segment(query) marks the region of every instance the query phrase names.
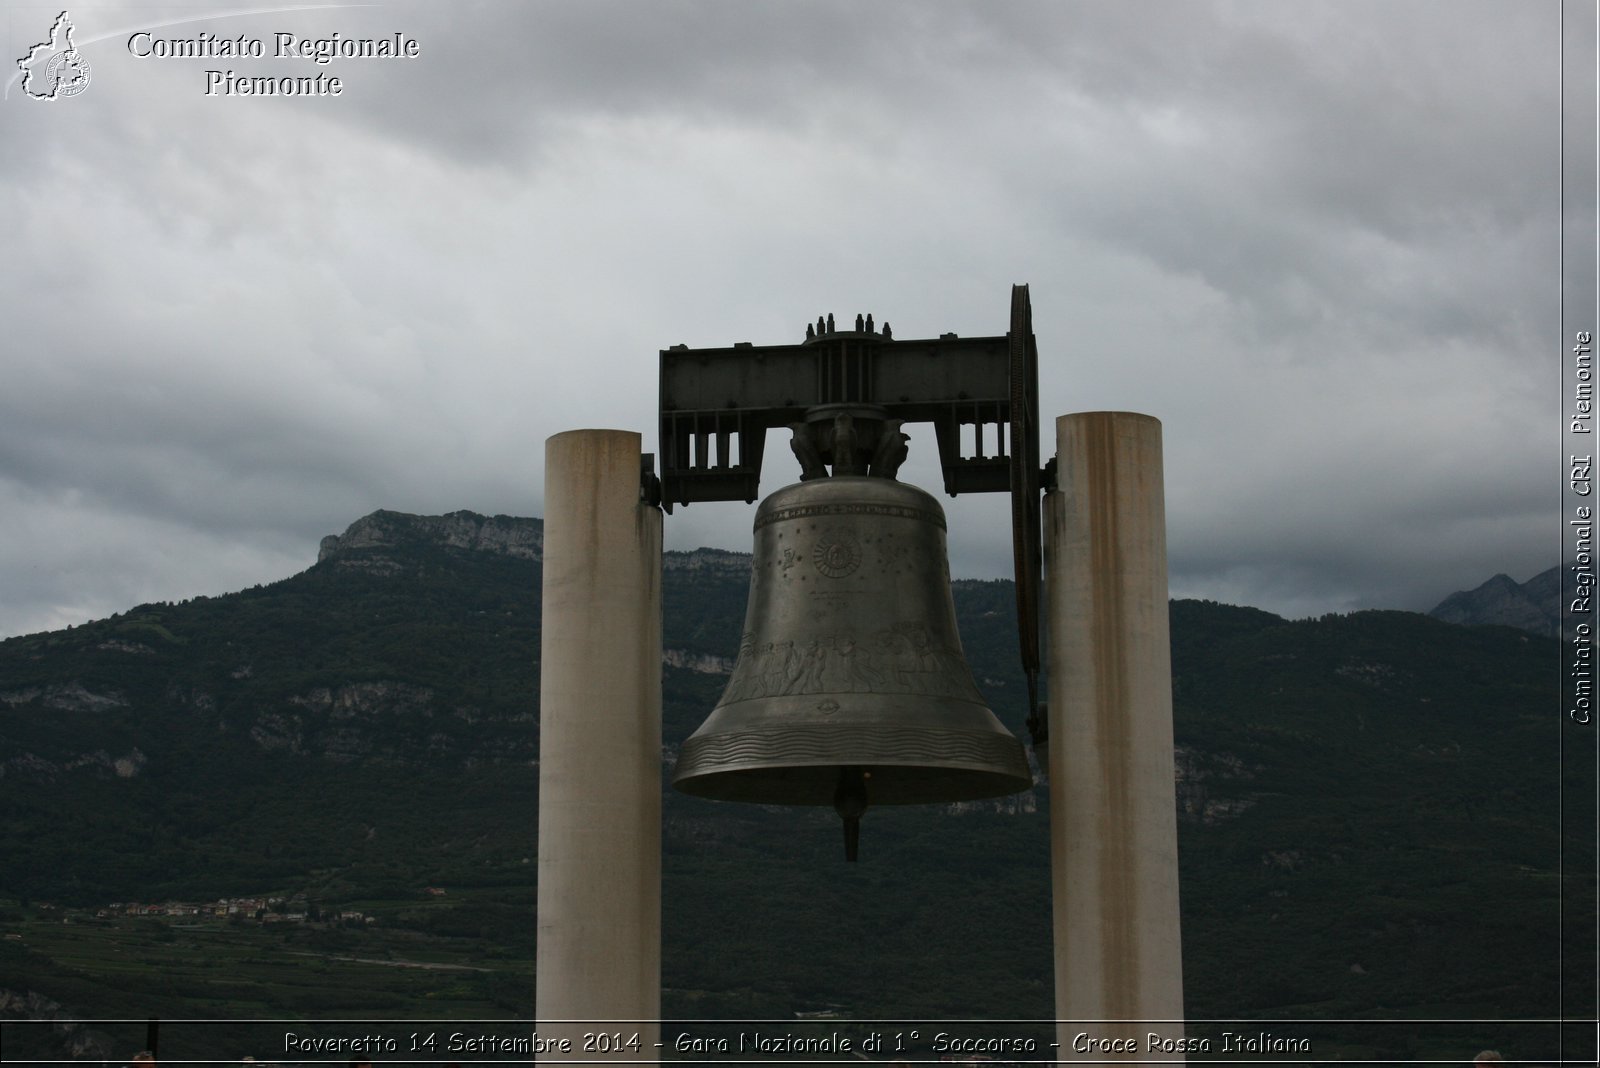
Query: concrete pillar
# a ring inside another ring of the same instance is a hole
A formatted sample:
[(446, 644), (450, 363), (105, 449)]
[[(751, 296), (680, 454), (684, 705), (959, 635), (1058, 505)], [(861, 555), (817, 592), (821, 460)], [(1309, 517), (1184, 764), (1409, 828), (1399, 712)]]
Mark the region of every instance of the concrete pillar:
[(1056, 1009), (1061, 1058), (1068, 1060), (1182, 1059), (1181, 1049), (1150, 1048), (1149, 1034), (1180, 1040), (1183, 1019), (1167, 574), (1160, 422), (1148, 416), (1121, 412), (1087, 412), (1057, 419), (1057, 490), (1045, 498), (1045, 541), (1049, 635), (1049, 749)]
[[(546, 492), (541, 651), (536, 1005), (539, 1039), (570, 1039), (571, 1051), (546, 1049), (544, 1059), (614, 1061), (659, 1059), (660, 974), (661, 816), (661, 512), (640, 499), (641, 436), (633, 432), (578, 429), (546, 440)], [(586, 1033), (614, 1036), (596, 1045), (614, 1046), (619, 1035), (624, 1048), (583, 1049)]]

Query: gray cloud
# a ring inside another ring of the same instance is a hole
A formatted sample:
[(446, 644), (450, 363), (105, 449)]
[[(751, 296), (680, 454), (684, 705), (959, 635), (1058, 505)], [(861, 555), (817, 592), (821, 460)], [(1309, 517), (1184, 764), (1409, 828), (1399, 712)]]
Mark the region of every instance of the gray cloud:
[[(1009, 283), (1032, 283), (1046, 413), (1128, 407), (1165, 422), (1174, 593), (1256, 604), (1295, 616), (1371, 605), (1420, 608), (1503, 569), (1522, 579), (1554, 561), (1552, 442), (1560, 367), (1547, 349), (1557, 301), (1556, 11), (1536, 4), (1456, 3), (728, 3), (413, 4), (233, 17), (161, 31), (415, 36), (424, 52), (416, 61), (135, 60), (114, 37), (87, 46), (95, 82), (72, 101), (0, 104), (12, 152), (0, 159), (0, 212), (15, 251), (0, 262), (8, 348), (0, 364), (0, 635), (66, 624), (146, 601), (220, 591), (282, 576), (314, 559), (316, 538), (377, 507), (539, 514), (544, 437), (578, 425), (633, 426), (653, 448), (657, 348), (795, 339), (816, 313), (872, 311), (902, 337), (1003, 332)], [(999, 499), (951, 502), (955, 573), (990, 577), (1010, 572)], [(336, 72), (348, 89), (333, 99), (205, 98), (202, 70), (222, 64), (248, 74)], [(748, 547), (748, 508), (693, 506), (668, 521), (669, 545)], [(80, 14), (82, 35), (155, 23), (167, 10), (130, 4)], [(772, 447), (764, 491), (791, 480), (786, 448)], [(922, 442), (909, 476), (932, 486), (931, 445)]]

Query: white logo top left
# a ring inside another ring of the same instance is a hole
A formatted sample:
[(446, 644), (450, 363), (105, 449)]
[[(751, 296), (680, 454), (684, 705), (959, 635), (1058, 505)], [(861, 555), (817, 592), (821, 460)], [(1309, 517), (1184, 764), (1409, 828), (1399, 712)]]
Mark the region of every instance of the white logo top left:
[(17, 66), (22, 71), (21, 88), (28, 97), (38, 100), (54, 101), (78, 95), (88, 87), (91, 75), (91, 67), (72, 43), (73, 25), (67, 11), (62, 11), (51, 27), (49, 39), (31, 47), (25, 55), (17, 60)]

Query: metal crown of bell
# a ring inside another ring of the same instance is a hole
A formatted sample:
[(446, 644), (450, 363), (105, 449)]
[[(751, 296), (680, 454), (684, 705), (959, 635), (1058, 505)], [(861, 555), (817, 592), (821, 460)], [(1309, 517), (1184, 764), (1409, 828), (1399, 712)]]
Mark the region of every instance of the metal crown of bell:
[(736, 664), (720, 703), (681, 748), (672, 784), (679, 790), (700, 797), (770, 804), (833, 805), (844, 820), (847, 860), (856, 857), (859, 817), (868, 805), (951, 802), (1010, 794), (1032, 786), (1023, 747), (988, 708), (962, 655), (949, 581), (943, 509), (930, 494), (892, 479), (905, 451), (898, 420), (881, 420), (871, 408), (831, 406), (796, 426), (795, 450), (805, 471), (801, 482), (776, 491), (759, 504), (746, 623)]

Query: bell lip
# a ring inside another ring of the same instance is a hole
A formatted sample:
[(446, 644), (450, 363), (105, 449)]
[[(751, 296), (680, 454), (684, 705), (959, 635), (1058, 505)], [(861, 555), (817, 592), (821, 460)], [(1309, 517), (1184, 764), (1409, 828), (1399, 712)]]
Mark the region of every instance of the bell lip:
[[(918, 691), (899, 692), (830, 690), (772, 696), (743, 697), (718, 703), (686, 740), (685, 745), (702, 745), (714, 739), (748, 738), (754, 742), (773, 732), (799, 731), (824, 737), (846, 723), (871, 731), (910, 727), (914, 735), (933, 733), (952, 738), (965, 738), (978, 745), (995, 738), (994, 744), (1020, 743), (1015, 733), (1005, 726), (973, 684), (972, 694), (953, 694)], [(942, 758), (958, 764), (967, 762), (958, 754)]]
[[(1022, 773), (958, 766), (930, 768), (926, 765), (875, 762), (862, 764), (762, 765), (730, 767), (673, 778), (672, 787), (682, 793), (707, 800), (800, 807), (833, 807), (839, 772), (846, 766), (861, 767), (868, 777), (867, 807), (957, 803), (1012, 795), (1031, 790), (1036, 784), (1024, 760)], [(897, 778), (895, 769), (917, 769), (931, 774)]]
[(672, 777), (672, 787), (692, 796), (766, 804), (831, 805), (842, 768), (859, 766), (867, 773), (869, 805), (946, 803), (1009, 795), (1030, 789), (1034, 783), (1023, 744), (996, 722), (993, 730), (866, 729), (854, 731), (844, 740), (825, 724), (798, 724), (786, 730), (769, 727), (697, 734), (683, 744)]

